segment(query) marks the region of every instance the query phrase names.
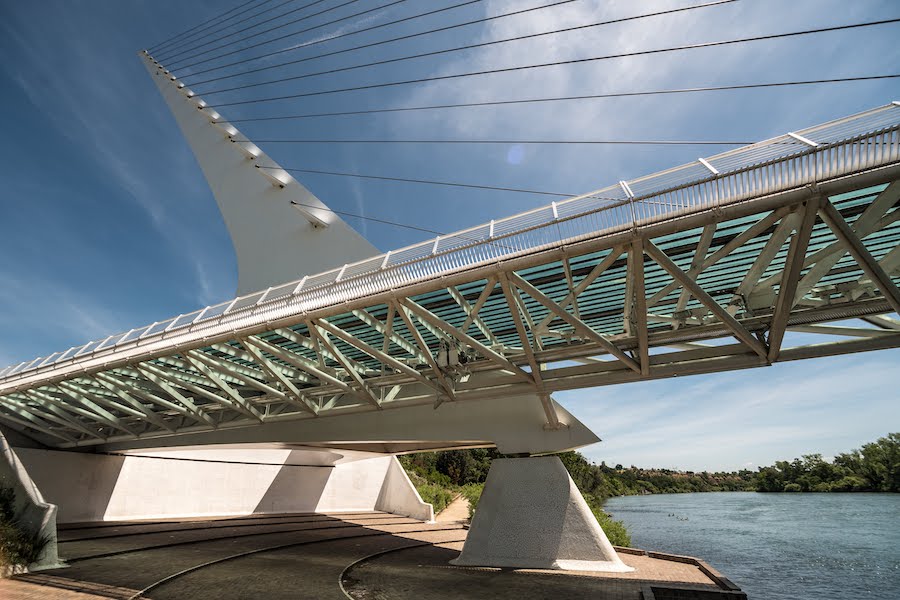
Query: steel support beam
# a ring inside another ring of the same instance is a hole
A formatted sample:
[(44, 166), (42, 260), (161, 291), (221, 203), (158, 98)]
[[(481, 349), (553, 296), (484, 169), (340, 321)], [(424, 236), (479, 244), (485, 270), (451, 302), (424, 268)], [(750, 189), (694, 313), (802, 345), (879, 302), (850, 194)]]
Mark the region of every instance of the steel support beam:
[(646, 253), (667, 272), (684, 286), (724, 324), (732, 331), (737, 338), (749, 347), (761, 357), (766, 358), (768, 353), (767, 348), (730, 314), (724, 309), (695, 282), (689, 278), (674, 262), (651, 241), (646, 240), (644, 247)]
[(850, 253), (873, 283), (877, 286), (888, 301), (895, 312), (900, 313), (900, 291), (887, 274), (852, 230), (831, 202), (826, 202), (823, 208), (822, 215), (826, 223), (838, 239), (847, 245)]
[(576, 332), (601, 345), (611, 354), (617, 358), (630, 368), (638, 372), (642, 371), (640, 365), (610, 341), (594, 330), (584, 322), (574, 317), (516, 273), (512, 272), (509, 276), (512, 283), (561, 319), (574, 328)]
[(410, 299), (405, 299), (398, 301), (423, 321), (428, 322), (435, 327), (442, 328), (455, 338), (478, 352), (505, 370), (534, 386), (534, 380), (531, 375), (524, 371), (501, 354), (486, 346), (468, 334), (450, 325), (420, 305)]
[(815, 223), (821, 201), (820, 199), (810, 199), (803, 208), (802, 221), (790, 244), (782, 279), (777, 298), (774, 314), (770, 328), (768, 340), (769, 348), (767, 356), (769, 362), (774, 362), (778, 359), (787, 324), (796, 299), (796, 290), (798, 285), (812, 230)]

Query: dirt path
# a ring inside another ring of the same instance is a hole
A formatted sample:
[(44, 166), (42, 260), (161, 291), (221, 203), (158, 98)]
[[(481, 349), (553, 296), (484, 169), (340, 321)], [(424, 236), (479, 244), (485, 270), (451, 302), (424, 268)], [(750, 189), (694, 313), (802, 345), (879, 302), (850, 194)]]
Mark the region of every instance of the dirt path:
[(464, 496), (460, 495), (455, 498), (448, 506), (435, 517), (435, 521), (439, 523), (450, 523), (467, 521), (469, 518), (469, 502)]

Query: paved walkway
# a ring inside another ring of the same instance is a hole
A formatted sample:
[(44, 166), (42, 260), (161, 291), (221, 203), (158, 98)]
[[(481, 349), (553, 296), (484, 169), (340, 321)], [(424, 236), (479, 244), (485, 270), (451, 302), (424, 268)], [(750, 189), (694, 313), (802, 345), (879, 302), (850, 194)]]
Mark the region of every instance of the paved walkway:
[(435, 517), (436, 522), (441, 523), (450, 523), (467, 522), (469, 518), (469, 502), (464, 496), (459, 495), (443, 510)]
[(259, 598), (270, 600), (346, 600), (343, 586), (355, 600), (391, 599), (442, 600), (485, 598), (511, 599), (554, 598), (604, 600), (638, 600), (650, 584), (700, 587), (702, 594), (688, 597), (715, 598), (716, 582), (689, 559), (660, 559), (645, 555), (620, 554), (625, 562), (637, 568), (635, 573), (621, 574), (452, 567), (449, 563), (461, 550), (467, 531), (459, 521), (468, 517), (465, 499), (456, 499), (432, 525), (388, 513), (259, 515), (179, 522), (97, 523), (65, 525), (59, 532), (60, 554), (71, 566), (0, 581), (0, 600), (71, 600), (126, 599), (148, 587), (147, 597), (156, 600), (221, 600)]

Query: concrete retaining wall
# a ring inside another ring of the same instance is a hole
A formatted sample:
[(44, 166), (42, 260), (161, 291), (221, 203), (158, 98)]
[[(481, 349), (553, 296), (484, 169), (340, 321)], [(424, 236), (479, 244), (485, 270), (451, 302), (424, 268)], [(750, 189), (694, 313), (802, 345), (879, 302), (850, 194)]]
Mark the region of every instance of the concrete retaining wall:
[(145, 453), (140, 456), (104, 455), (23, 448), (16, 450), (24, 467), (48, 501), (59, 506), (57, 519), (61, 523), (110, 520), (127, 520), (263, 513), (301, 512), (345, 512), (381, 510), (427, 520), (432, 516), (431, 505), (423, 503), (395, 457), (383, 455), (324, 466), (291, 464), (292, 450), (195, 450), (183, 452)]

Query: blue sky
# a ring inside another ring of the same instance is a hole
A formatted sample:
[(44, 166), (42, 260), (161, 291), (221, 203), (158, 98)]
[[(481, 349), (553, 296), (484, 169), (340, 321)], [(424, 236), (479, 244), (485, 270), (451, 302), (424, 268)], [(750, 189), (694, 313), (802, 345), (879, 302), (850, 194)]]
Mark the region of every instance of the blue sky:
[[(232, 297), (237, 278), (233, 248), (206, 182), (136, 53), (235, 5), (209, 1), (46, 1), (0, 4), (0, 131), (0, 207), (0, 364), (12, 364)], [(898, 429), (897, 350), (780, 366), (768, 369), (564, 393), (557, 397), (606, 441), (585, 451), (593, 460), (695, 469), (751, 467), (813, 451), (831, 455)], [(561, 139), (592, 138), (758, 140), (900, 99), (898, 80), (878, 82), (410, 113), (248, 124), (240, 129), (251, 138), (343, 137)], [(899, 60), (897, 24), (820, 35), (286, 101), (220, 109), (227, 118), (426, 104), (895, 73)], [(661, 17), (236, 92), (204, 95), (235, 80), (196, 86), (196, 92), (220, 102), (781, 32), (900, 16), (895, 1), (743, 0), (729, 4)], [(268, 154), (285, 166), (579, 193), (672, 166), (724, 149), (691, 147), (409, 146), (262, 144)], [(320, 176), (297, 177), (332, 208), (449, 232), (547, 203), (547, 197), (451, 189)], [(673, 0), (640, 2), (582, 0), (563, 6), (313, 62), (298, 69), (250, 75), (258, 80), (576, 25), (690, 4)], [(389, 29), (395, 36), (539, 4), (491, 0)], [(411, 0), (271, 47), (282, 48), (434, 8), (436, 3)], [(349, 222), (383, 251), (425, 239), (427, 234), (350, 218)], [(319, 52), (385, 38), (389, 33), (378, 31), (315, 46)], [(326, 16), (334, 18), (388, 3), (364, 0)]]

